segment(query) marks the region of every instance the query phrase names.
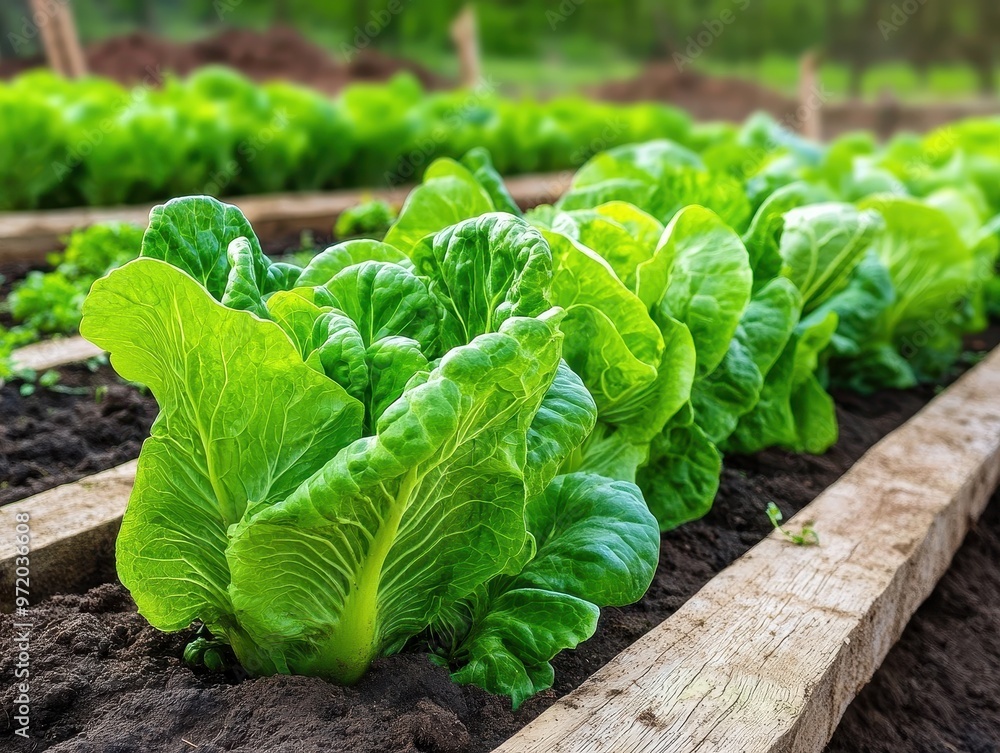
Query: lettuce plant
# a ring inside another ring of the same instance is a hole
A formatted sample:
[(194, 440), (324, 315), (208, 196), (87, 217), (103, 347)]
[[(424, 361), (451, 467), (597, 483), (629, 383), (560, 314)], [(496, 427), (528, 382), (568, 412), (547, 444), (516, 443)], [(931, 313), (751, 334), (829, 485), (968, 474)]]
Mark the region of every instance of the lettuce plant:
[(12, 317), (20, 324), (43, 333), (69, 334), (76, 331), (80, 322), (82, 303), (94, 281), (112, 269), (135, 257), (142, 237), (142, 229), (130, 224), (108, 222), (75, 231), (66, 239), (66, 248), (60, 253), (50, 255), (49, 260), (55, 268), (49, 272), (31, 271), (25, 279), (15, 285), (7, 301)]
[(384, 243), (359, 240), (326, 250), (305, 269), (270, 262), (238, 209), (203, 197), (171, 201), (153, 211), (139, 258), (97, 282), (84, 307), (83, 334), (110, 352), (112, 365), (126, 378), (148, 384), (162, 410), (145, 445), (117, 546), (119, 575), (152, 625), (174, 631), (200, 620), (254, 674), (297, 673), (354, 683), (377, 657), (421, 644), (460, 681), (509, 695), (516, 704), (554, 682), (550, 658), (593, 634), (600, 607), (638, 600), (651, 581), (659, 548), (658, 528), (635, 485), (586, 473), (558, 474), (566, 458), (580, 446), (595, 425), (597, 408), (580, 378), (562, 361), (564, 311), (549, 305), (552, 256), (542, 234), (514, 215), (491, 212), (416, 241), (408, 256)]
[[(715, 498), (722, 458), (716, 447), (732, 433), (740, 417), (755, 406), (764, 382), (754, 358), (753, 348), (764, 350), (756, 360), (771, 366), (790, 335), (792, 303), (774, 315), (749, 306), (753, 282), (749, 256), (741, 238), (714, 211), (692, 205), (675, 212), (667, 226), (633, 204), (617, 200), (577, 209), (542, 207), (530, 213), (530, 221), (540, 228), (553, 256), (549, 299), (567, 312), (560, 326), (566, 337), (564, 356), (594, 397), (598, 410), (597, 427), (563, 464), (566, 471), (588, 471), (631, 482), (639, 478), (648, 504), (665, 531), (705, 513)], [(388, 238), (404, 246), (437, 230), (440, 223), (492, 209), (492, 197), (478, 177), (458, 163), (441, 160), (429, 166), (424, 183), (412, 192)], [(641, 166), (643, 175), (670, 175), (672, 168), (662, 160), (686, 154), (667, 141), (620, 150), (595, 158), (582, 171), (582, 186), (604, 183), (604, 171), (614, 175), (631, 162)], [(594, 196), (583, 190), (572, 200), (581, 205)], [(771, 331), (786, 329), (775, 345)]]

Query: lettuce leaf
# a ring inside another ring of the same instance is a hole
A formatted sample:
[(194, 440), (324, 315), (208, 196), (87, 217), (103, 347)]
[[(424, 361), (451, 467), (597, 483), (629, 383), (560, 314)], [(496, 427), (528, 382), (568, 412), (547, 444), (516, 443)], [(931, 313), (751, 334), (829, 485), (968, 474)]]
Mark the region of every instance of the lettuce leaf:
[(238, 622), (229, 591), (231, 576), (225, 553), (229, 527), (239, 522), (250, 508), (283, 499), (341, 449), (361, 435), (362, 405), (340, 386), (306, 365), (279, 325), (221, 305), (193, 277), (162, 261), (147, 258), (131, 262), (97, 282), (85, 304), (81, 333), (110, 352), (112, 365), (124, 377), (148, 386), (162, 410), (140, 455), (135, 486), (123, 521), (117, 547), (118, 573), (145, 617), (160, 630), (180, 630), (197, 618), (230, 642), (250, 671), (274, 671), (266, 650), (248, 639)]

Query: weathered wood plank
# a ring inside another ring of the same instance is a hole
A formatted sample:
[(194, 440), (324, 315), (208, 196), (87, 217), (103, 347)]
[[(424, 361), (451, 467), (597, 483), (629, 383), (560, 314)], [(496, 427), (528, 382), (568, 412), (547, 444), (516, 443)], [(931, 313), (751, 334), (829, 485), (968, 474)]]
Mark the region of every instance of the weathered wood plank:
[(59, 338), (36, 343), (17, 349), (12, 353), (11, 362), (15, 371), (28, 369), (39, 372), (82, 361), (101, 355), (105, 351), (79, 336)]
[[(329, 231), (344, 210), (370, 198), (378, 198), (399, 206), (413, 187), (405, 186), (383, 190), (361, 190), (293, 193), (235, 197), (225, 200), (241, 208), (262, 240), (277, 240), (294, 238), (304, 229)], [(153, 205), (0, 213), (0, 263), (19, 261), (43, 261), (48, 253), (61, 247), (63, 238), (73, 230), (108, 221), (130, 222), (144, 227), (147, 223), (149, 212)], [(572, 172), (545, 175), (528, 175), (511, 178), (505, 181), (513, 197), (522, 207), (527, 208), (555, 200), (568, 186)]]
[(867, 453), (846, 475), (805, 508), (790, 524), (812, 519), (822, 541), (819, 547), (796, 547), (773, 535), (712, 580), (682, 608), (495, 751), (499, 753), (663, 753), (778, 753), (822, 751), (849, 703), (872, 676), (914, 612), (946, 570), (965, 533), (981, 513), (1000, 477), (1000, 354), (999, 350)]
[(0, 594), (0, 610), (10, 611), (12, 607), (16, 552), (13, 538), (19, 515), (27, 513), (30, 530), (30, 589), (32, 603), (54, 593), (64, 592), (105, 581), (114, 574), (114, 542), (135, 476), (136, 460), (72, 483), (61, 486), (0, 508), (0, 528), (4, 533), (0, 557), (0, 583), (9, 584)]

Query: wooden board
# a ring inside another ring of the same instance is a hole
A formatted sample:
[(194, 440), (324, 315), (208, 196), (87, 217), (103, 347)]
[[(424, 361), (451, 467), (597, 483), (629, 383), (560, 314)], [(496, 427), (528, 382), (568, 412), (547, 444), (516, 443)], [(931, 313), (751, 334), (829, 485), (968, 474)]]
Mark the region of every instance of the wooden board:
[(822, 542), (819, 547), (798, 547), (772, 535), (716, 577), (679, 610), (500, 747), (494, 753), (710, 753), (802, 753), (823, 751), (848, 705), (874, 673), (912, 615), (944, 573), (968, 529), (981, 514), (1000, 477), (1000, 354), (999, 350), (926, 407), (920, 414), (876, 445), (849, 472), (797, 515), (790, 526), (812, 519)]
[(53, 593), (68, 592), (109, 580), (114, 574), (114, 542), (135, 477), (136, 461), (131, 461), (120, 466), (50, 490), (0, 508), (0, 530), (5, 532), (0, 554), (0, 582), (7, 585), (0, 593), (0, 610), (10, 611), (13, 605), (13, 589), (15, 566), (14, 534), (19, 515), (27, 512), (30, 531), (30, 596), (32, 604)]
[[(329, 233), (341, 212), (365, 200), (378, 197), (398, 207), (412, 188), (408, 186), (379, 191), (367, 190), (338, 191), (321, 193), (293, 193), (237, 197), (224, 200), (238, 206), (248, 218), (259, 238), (265, 241), (295, 241), (302, 230), (309, 229)], [(19, 261), (44, 261), (47, 254), (61, 247), (65, 236), (74, 230), (109, 221), (129, 222), (145, 228), (152, 205), (88, 208), (0, 213), (0, 263)], [(527, 208), (553, 201), (567, 189), (572, 172), (545, 175), (528, 175), (511, 178), (505, 181), (513, 197), (522, 207)]]
[(17, 349), (12, 353), (11, 364), (15, 371), (26, 370), (41, 372), (102, 355), (105, 351), (79, 336), (59, 338), (36, 343)]

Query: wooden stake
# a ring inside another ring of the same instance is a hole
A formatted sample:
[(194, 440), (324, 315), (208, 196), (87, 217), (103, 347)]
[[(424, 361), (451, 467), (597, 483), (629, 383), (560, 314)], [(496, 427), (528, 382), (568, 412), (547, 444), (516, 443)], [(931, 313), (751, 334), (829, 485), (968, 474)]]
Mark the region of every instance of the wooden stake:
[(67, 78), (76, 78), (86, 75), (87, 68), (72, 10), (68, 0), (30, 0), (33, 22), (38, 26), (48, 64), (59, 74)]
[(798, 97), (801, 134), (807, 138), (816, 141), (821, 140), (822, 136), (821, 100), (819, 96), (819, 69), (821, 62), (821, 56), (811, 51), (804, 54), (800, 61), (800, 71)]
[(481, 64), (477, 25), (473, 6), (468, 3), (456, 18), (451, 27), (451, 35), (457, 49), (460, 67), (460, 79), (463, 86), (472, 89), (477, 88), (481, 80)]

